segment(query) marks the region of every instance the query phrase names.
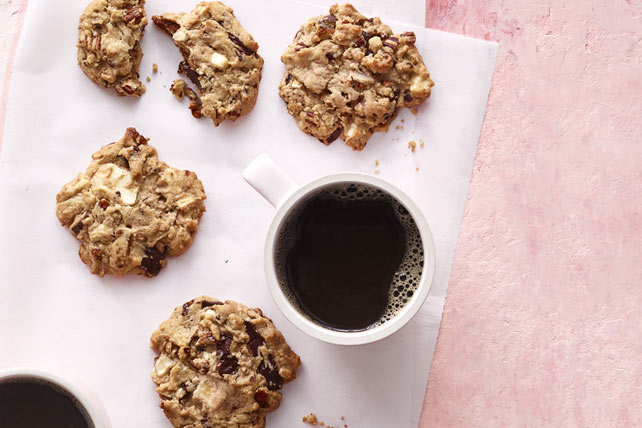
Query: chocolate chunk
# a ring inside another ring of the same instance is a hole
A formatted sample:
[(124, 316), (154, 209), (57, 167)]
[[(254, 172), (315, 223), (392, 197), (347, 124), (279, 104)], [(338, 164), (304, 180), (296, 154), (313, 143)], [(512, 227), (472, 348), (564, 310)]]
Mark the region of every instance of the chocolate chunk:
[(408, 38), (410, 43), (415, 43), (416, 41), (416, 36), (414, 32), (405, 32), (400, 35)]
[(225, 332), (221, 332), (220, 337), (218, 344), (217, 351), (217, 355), (222, 356), (220, 355), (229, 354), (232, 341), (232, 337), (229, 333)]
[(263, 390), (260, 389), (255, 392), (254, 397), (255, 401), (261, 406), (259, 407), (266, 408), (270, 406), (267, 402), (267, 394), (268, 393)]
[(106, 210), (109, 206), (110, 205), (108, 201), (105, 199), (101, 199), (98, 204), (99, 206), (102, 210)]
[(217, 302), (204, 300), (202, 301), (201, 302), (201, 306), (202, 308), (209, 307), (216, 305), (223, 305), (223, 303), (221, 302)]
[(250, 56), (255, 54), (255, 52), (245, 45), (242, 42), (238, 37), (233, 34), (229, 33), (228, 32), (228, 36), (231, 41), (242, 49), (245, 54), (250, 55)]
[(83, 224), (82, 222), (78, 222), (78, 223), (74, 225), (71, 229), (71, 230), (74, 235), (78, 235), (82, 229), (83, 228)]
[(238, 369), (238, 363), (237, 358), (231, 355), (225, 355), (220, 361), (218, 365), (217, 370), (220, 375), (229, 374), (234, 374)]
[(146, 257), (142, 259), (141, 264), (145, 271), (147, 276), (151, 277), (155, 276), (159, 273), (162, 268), (162, 262), (165, 258), (165, 254), (160, 251), (154, 247), (145, 249)]
[(290, 74), (289, 73), (286, 77), (285, 82), (285, 84), (288, 84), (292, 79), (292, 75)]
[(366, 41), (362, 37), (355, 42), (354, 47), (360, 47), (364, 45)]
[(335, 16), (331, 14), (326, 16), (318, 22), (319, 26), (323, 29), (329, 30), (330, 29), (334, 29), (337, 20)]
[(325, 141), (326, 144), (329, 144), (335, 141), (341, 134), (343, 130), (343, 128), (341, 127), (336, 128)]
[(383, 41), (383, 46), (386, 46), (394, 49), (395, 48), (397, 47), (398, 42), (398, 38), (396, 37), (390, 37)]
[(152, 21), (158, 26), (168, 33), (168, 34), (173, 35), (180, 27), (180, 25), (172, 21), (161, 18), (163, 17), (157, 16), (153, 16)]
[(247, 321), (244, 322), (246, 329), (246, 331), (250, 338), (248, 345), (252, 352), (253, 356), (258, 356), (258, 348), (263, 345), (264, 345), (265, 341), (263, 337), (259, 334), (253, 324)]
[(270, 363), (266, 364), (265, 360), (262, 360), (258, 368), (258, 372), (265, 377), (267, 384), (268, 389), (273, 390), (277, 390), (281, 388), (283, 384), (283, 378), (280, 376), (278, 368), (275, 363), (272, 355), (269, 355), (269, 362)]
[(188, 314), (188, 310), (191, 305), (193, 304), (193, 300), (191, 300), (183, 304), (182, 309), (182, 315), (185, 316)]
[(142, 8), (138, 6), (135, 6), (126, 11), (126, 14), (124, 18), (125, 22), (129, 23), (133, 21), (136, 23), (140, 21), (140, 20), (143, 16), (143, 12)]
[(184, 74), (191, 80), (193, 84), (197, 86), (200, 91), (202, 88), (199, 81), (199, 77), (198, 73), (191, 68), (186, 61), (180, 61), (178, 68), (178, 73)]
[(235, 373), (238, 369), (238, 361), (236, 357), (230, 354), (230, 349), (232, 341), (232, 337), (229, 333), (221, 332), (221, 336), (218, 345), (216, 353), (219, 358), (219, 363), (217, 367), (217, 371), (221, 376), (225, 374), (231, 374)]
[(408, 90), (405, 90), (404, 93), (404, 100), (407, 102), (411, 102), (413, 99)]

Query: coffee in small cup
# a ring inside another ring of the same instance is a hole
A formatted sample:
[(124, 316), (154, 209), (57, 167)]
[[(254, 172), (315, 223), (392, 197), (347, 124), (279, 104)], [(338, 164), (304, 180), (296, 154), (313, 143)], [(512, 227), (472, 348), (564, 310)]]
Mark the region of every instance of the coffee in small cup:
[(317, 189), (294, 206), (287, 215), (278, 231), (274, 252), (275, 268), (279, 284), (292, 305), (302, 314), (319, 325), (338, 331), (362, 331), (381, 325), (391, 320), (409, 301), (419, 285), (424, 263), (423, 244), (418, 227), (406, 208), (390, 194), (372, 185), (340, 182)]
[(77, 399), (63, 388), (45, 380), (31, 377), (17, 377), (0, 380), (0, 428), (93, 428), (94, 424), (90, 422), (87, 412)]

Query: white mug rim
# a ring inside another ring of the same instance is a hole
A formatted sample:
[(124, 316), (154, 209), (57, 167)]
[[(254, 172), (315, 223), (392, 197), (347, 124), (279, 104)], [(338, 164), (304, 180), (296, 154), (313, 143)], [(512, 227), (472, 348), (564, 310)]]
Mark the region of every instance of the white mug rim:
[(111, 426), (105, 411), (97, 396), (91, 390), (75, 381), (75, 382), (70, 381), (69, 379), (50, 371), (42, 369), (29, 367), (17, 367), (6, 369), (0, 369), (0, 385), (13, 379), (32, 379), (45, 383), (49, 383), (63, 390), (80, 403), (89, 418), (93, 428), (108, 428)]
[[(277, 306), (288, 320), (304, 333), (326, 342), (344, 345), (357, 345), (375, 342), (393, 334), (414, 317), (428, 296), (433, 283), (435, 268), (435, 248), (431, 230), (421, 211), (411, 198), (398, 188), (387, 181), (369, 174), (361, 173), (335, 173), (316, 179), (296, 188), (277, 209), (268, 229), (264, 250), (264, 269), (269, 291)], [(291, 210), (302, 198), (323, 187), (342, 182), (362, 183), (383, 190), (405, 206), (418, 228), (421, 236), (424, 254), (424, 264), (419, 284), (415, 293), (406, 305), (389, 321), (384, 324), (369, 329), (357, 331), (339, 331), (324, 327), (301, 314), (290, 302), (283, 291), (277, 278), (274, 260), (274, 248), (279, 228)]]

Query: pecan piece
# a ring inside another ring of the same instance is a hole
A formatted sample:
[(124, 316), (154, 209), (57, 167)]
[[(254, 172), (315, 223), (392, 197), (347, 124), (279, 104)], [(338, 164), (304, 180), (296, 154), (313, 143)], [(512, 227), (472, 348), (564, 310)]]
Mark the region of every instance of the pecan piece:
[(140, 22), (140, 19), (144, 16), (144, 12), (140, 6), (135, 6), (127, 10), (124, 18), (125, 22), (129, 23), (133, 21), (136, 23)]

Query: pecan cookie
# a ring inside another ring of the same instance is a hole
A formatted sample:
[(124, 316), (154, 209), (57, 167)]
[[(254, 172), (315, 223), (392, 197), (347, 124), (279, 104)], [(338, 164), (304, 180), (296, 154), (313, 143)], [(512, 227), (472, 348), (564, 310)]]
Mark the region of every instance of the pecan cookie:
[(194, 172), (172, 168), (158, 160), (156, 150), (147, 144), (147, 140), (133, 128), (128, 128), (122, 140), (103, 147), (92, 156), (92, 161), (86, 171), (64, 186), (57, 196), (56, 214), (61, 223), (80, 241), (79, 257), (90, 267), (92, 273), (102, 276), (106, 273), (123, 276), (129, 273), (143, 274), (149, 277), (156, 276), (167, 263), (166, 257), (182, 255), (190, 246), (198, 229), (198, 223), (205, 209), (203, 201), (206, 197), (201, 183)]
[(327, 145), (340, 137), (355, 150), (362, 150), (370, 136), (376, 131), (385, 131), (396, 116), (398, 107), (415, 107), (429, 97), (433, 83), (420, 55), (415, 46), (415, 34), (410, 32), (395, 35), (379, 18), (365, 18), (350, 4), (331, 6), (330, 14), (311, 19), (303, 25), (281, 58), (287, 69), (279, 87), (279, 94), (286, 104), (289, 112), (296, 120), (301, 130)]
[(190, 107), (194, 116), (198, 118), (204, 115), (212, 119), (216, 127), (227, 118), (233, 121), (249, 112), (256, 102), (263, 63), (263, 58), (257, 54), (258, 45), (249, 33), (243, 29), (230, 8), (219, 2), (202, 2), (190, 13), (168, 13), (152, 17), (153, 22), (172, 36), (174, 42), (184, 57), (178, 68), (178, 72), (184, 74), (196, 87), (201, 95), (198, 101), (192, 100)]
[(81, 15), (79, 23), (78, 62), (84, 73), (93, 81), (102, 87), (111, 87), (115, 89), (119, 96), (131, 96), (140, 97), (146, 90), (145, 86), (140, 82), (138, 70), (142, 57), (140, 42), (148, 21), (144, 9), (144, 0), (94, 0)]
[(269, 318), (263, 316), (260, 309), (252, 309), (233, 301), (222, 302), (208, 297), (198, 297), (175, 309), (168, 320), (163, 322), (151, 337), (151, 346), (158, 355), (151, 375), (161, 400), (160, 406), (174, 426), (194, 428), (261, 428), (265, 426), (265, 416), (279, 407), (282, 396), (278, 391), (283, 384), (295, 379), (300, 360), (299, 356), (293, 352)]

